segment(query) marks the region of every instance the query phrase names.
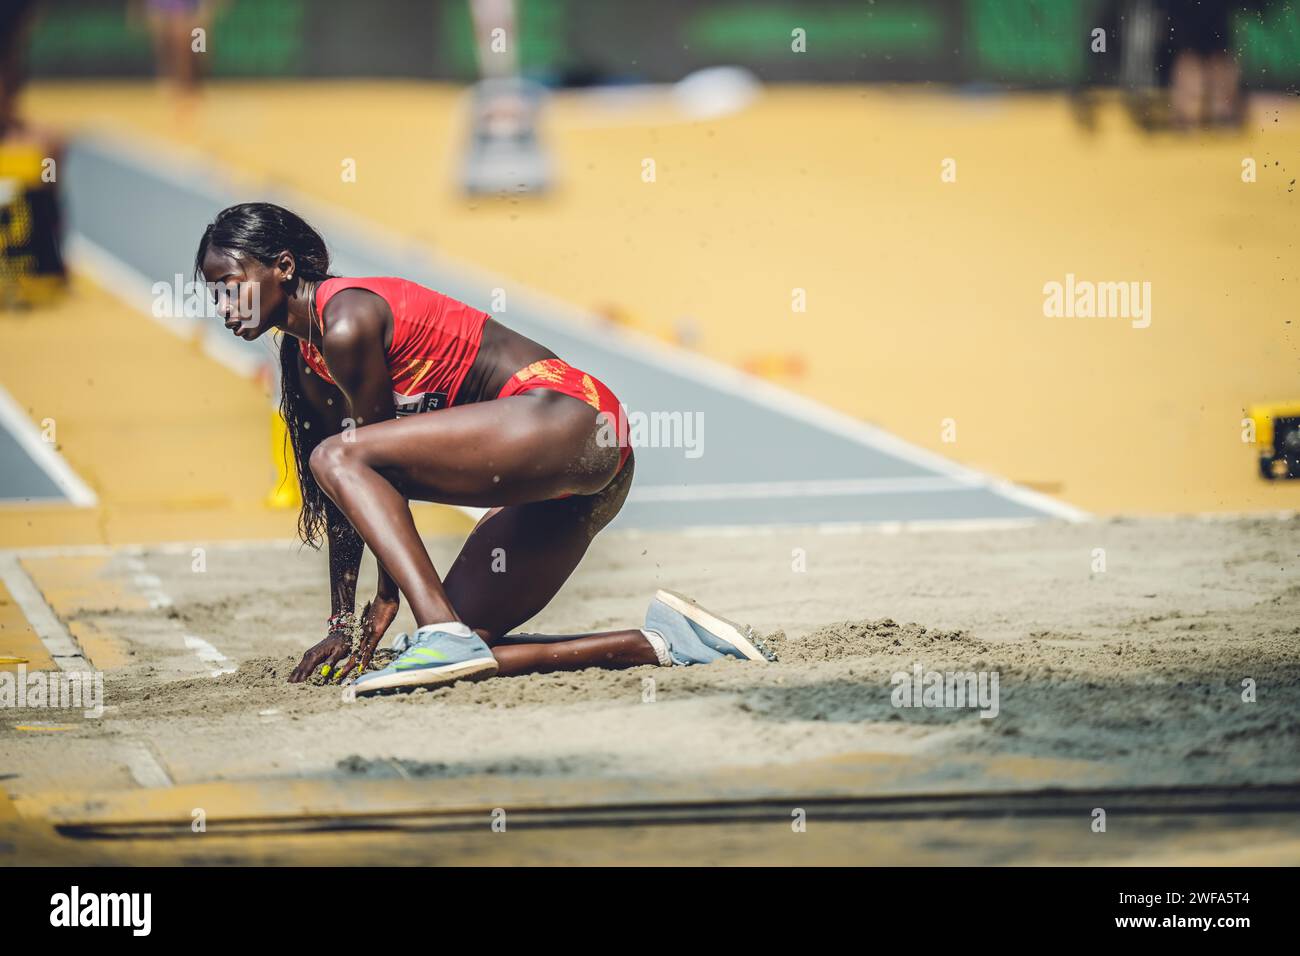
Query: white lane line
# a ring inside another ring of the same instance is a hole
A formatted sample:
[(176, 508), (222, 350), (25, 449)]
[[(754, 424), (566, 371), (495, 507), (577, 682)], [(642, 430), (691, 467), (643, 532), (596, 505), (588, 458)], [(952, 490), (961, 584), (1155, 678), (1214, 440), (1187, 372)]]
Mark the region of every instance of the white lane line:
[(145, 742), (138, 740), (133, 740), (121, 745), (120, 754), (122, 761), (138, 785), (144, 788), (162, 788), (175, 786), (173, 781), (161, 763), (154, 755)]
[[(346, 231), (371, 248), (371, 255), (396, 264), (419, 261), (441, 274), (452, 272), (465, 284), (478, 284), (485, 301), (493, 288), (510, 287), (534, 320), (572, 334), (577, 333), (635, 364), (651, 365), (671, 375), (678, 375), (862, 445), (961, 481), (978, 482), (990, 492), (1049, 515), (1074, 522), (1090, 520), (1089, 513), (1051, 497), (957, 463), (856, 418), (713, 359), (680, 348), (645, 333), (623, 327), (614, 328), (593, 313), (541, 291), (506, 279), (475, 263), (457, 259), (340, 208), (289, 189), (278, 187), (272, 190), (281, 204), (297, 210), (329, 233)], [(241, 181), (230, 169), (166, 141), (134, 134), (130, 139), (107, 128), (81, 140), (82, 145), (159, 172), (172, 182), (210, 196), (220, 192), (211, 184)], [(162, 171), (166, 157), (184, 157), (185, 168)]]
[(830, 479), (647, 486), (630, 490), (628, 501), (636, 502), (677, 502), (850, 496), (948, 492), (983, 488), (983, 483), (940, 476), (930, 477), (842, 479)]
[[(23, 409), (4, 388), (0, 385), (0, 422), (37, 466), (43, 471), (58, 488), (67, 501), (78, 507), (93, 507), (97, 501), (96, 495), (74, 471), (49, 442), (45, 441), (35, 423), (30, 420)], [(24, 504), (28, 502), (13, 502)]]
[(209, 665), (211, 676), (215, 678), (227, 673), (234, 673), (237, 669), (237, 665), (220, 652), (210, 643), (202, 638), (187, 633), (184, 637), (185, 646), (195, 652), (196, 656), (204, 663)]
[[(173, 599), (163, 590), (160, 577), (149, 572), (141, 554), (132, 553), (125, 556), (124, 563), (132, 577), (132, 582), (141, 595), (148, 600), (151, 608), (155, 610), (174, 606)], [(210, 674), (214, 678), (227, 673), (234, 673), (238, 666), (204, 638), (186, 633), (183, 637), (185, 647), (194, 652), (201, 662), (207, 666)]]
[(58, 667), (64, 671), (88, 671), (92, 669), (81, 648), (46, 602), (43, 596), (14, 553), (0, 555), (0, 576), (10, 594)]
[(148, 600), (151, 609), (165, 608), (173, 606), (173, 600), (162, 590), (160, 578), (147, 572), (144, 562), (139, 557), (131, 556), (126, 559), (126, 565), (132, 573), (132, 581), (141, 595)]

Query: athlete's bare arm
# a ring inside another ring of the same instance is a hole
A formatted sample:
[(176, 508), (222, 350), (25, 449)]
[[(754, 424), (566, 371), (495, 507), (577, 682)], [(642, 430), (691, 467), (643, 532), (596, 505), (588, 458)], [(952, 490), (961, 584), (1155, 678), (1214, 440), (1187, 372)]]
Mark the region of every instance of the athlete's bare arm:
[[(395, 417), (385, 353), (392, 318), (383, 299), (363, 290), (345, 290), (329, 302), (326, 334), (320, 348), (330, 374), (341, 387), (337, 387), (312, 374), (300, 355), (297, 364), (300, 385), (312, 413), (304, 455), (308, 455), (325, 438), (365, 424)], [(357, 575), (365, 546), (361, 537), (334, 504), (329, 501), (327, 530), (330, 564), (332, 617), (354, 610)], [(346, 627), (338, 627), (306, 652), (290, 677), (290, 682), (301, 682), (327, 664), (333, 677), (345, 677), (360, 662), (351, 658), (334, 670), (352, 651), (351, 635)], [(361, 623), (366, 639), (362, 646), (373, 649), (385, 633), (400, 609), (400, 596), (395, 582), (380, 563), (376, 597), (367, 605)]]
[(382, 297), (363, 289), (348, 289), (340, 292), (331, 299), (326, 309), (325, 327), (321, 352), (331, 376), (346, 399), (352, 420), (351, 427), (359, 427), (396, 417), (392, 394), (392, 378), (386, 357), (388, 337), (392, 326), (391, 311)]

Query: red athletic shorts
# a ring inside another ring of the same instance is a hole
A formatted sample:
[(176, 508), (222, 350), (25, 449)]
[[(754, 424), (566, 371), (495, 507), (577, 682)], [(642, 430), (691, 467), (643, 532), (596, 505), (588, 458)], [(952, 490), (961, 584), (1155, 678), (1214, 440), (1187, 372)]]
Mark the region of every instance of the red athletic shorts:
[(535, 362), (512, 375), (497, 397), (504, 398), (536, 389), (550, 389), (582, 400), (598, 411), (609, 415), (602, 422), (610, 439), (616, 438), (620, 449), (618, 472), (622, 469), (631, 451), (625, 412), (614, 393), (601, 381), (559, 359), (549, 359)]

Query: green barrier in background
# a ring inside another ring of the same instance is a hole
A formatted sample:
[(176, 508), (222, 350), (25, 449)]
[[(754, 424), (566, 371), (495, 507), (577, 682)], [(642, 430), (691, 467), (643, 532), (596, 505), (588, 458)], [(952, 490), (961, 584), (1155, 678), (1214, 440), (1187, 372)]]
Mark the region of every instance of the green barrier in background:
[[(724, 63), (746, 66), (771, 81), (930, 81), (946, 83), (988, 83), (1046, 87), (1114, 82), (1118, 69), (1117, 5), (1100, 0), (876, 0), (821, 0), (770, 2), (759, 0), (658, 0), (652, 4), (635, 0), (519, 0), (519, 57), (527, 73), (549, 82), (672, 81), (699, 67)], [(208, 41), (210, 76), (399, 76), (467, 81), (476, 75), (472, 28), (467, 0), (227, 0), (217, 6)], [(142, 21), (128, 22), (125, 1), (45, 0), (34, 35), (29, 61), (36, 76), (139, 76), (153, 73), (151, 42)], [(1245, 82), (1253, 87), (1294, 88), (1300, 81), (1300, 3), (1273, 0), (1234, 15), (1232, 46), (1240, 56)], [(1106, 26), (1113, 46), (1103, 59), (1089, 53), (1090, 31), (1096, 26)], [(791, 52), (791, 30), (798, 26), (807, 33), (807, 53)]]

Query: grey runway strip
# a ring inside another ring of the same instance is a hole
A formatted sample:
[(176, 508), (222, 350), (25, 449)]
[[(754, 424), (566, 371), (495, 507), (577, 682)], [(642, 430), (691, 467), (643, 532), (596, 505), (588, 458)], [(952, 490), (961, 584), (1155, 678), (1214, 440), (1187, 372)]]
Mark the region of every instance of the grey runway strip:
[(56, 443), (32, 419), (34, 413), (22, 406), (0, 384), (0, 506), (53, 505), (70, 504), (83, 507), (92, 506), (96, 501), (95, 494), (68, 465), (58, 452)]
[(11, 504), (67, 502), (67, 496), (7, 427), (8, 422), (0, 422), (0, 501)]
[[(652, 528), (1084, 517), (1082, 513), (1050, 499), (963, 468), (880, 431), (758, 380), (650, 339), (597, 325), (577, 310), (471, 266), (453, 263), (427, 248), (282, 191), (247, 193), (211, 164), (101, 137), (78, 139), (70, 148), (64, 186), (72, 230), (124, 273), (146, 280), (141, 287), (191, 274), (193, 252), (203, 228), (222, 207), (244, 201), (272, 201), (295, 209), (324, 233), (340, 275), (401, 275), (488, 311), (495, 288), (507, 290), (509, 310), (496, 318), (609, 384), (632, 415), (638, 472), (632, 494), (614, 526)], [(244, 349), (253, 360), (268, 354), (264, 343), (245, 343), (227, 335), (222, 350)]]

